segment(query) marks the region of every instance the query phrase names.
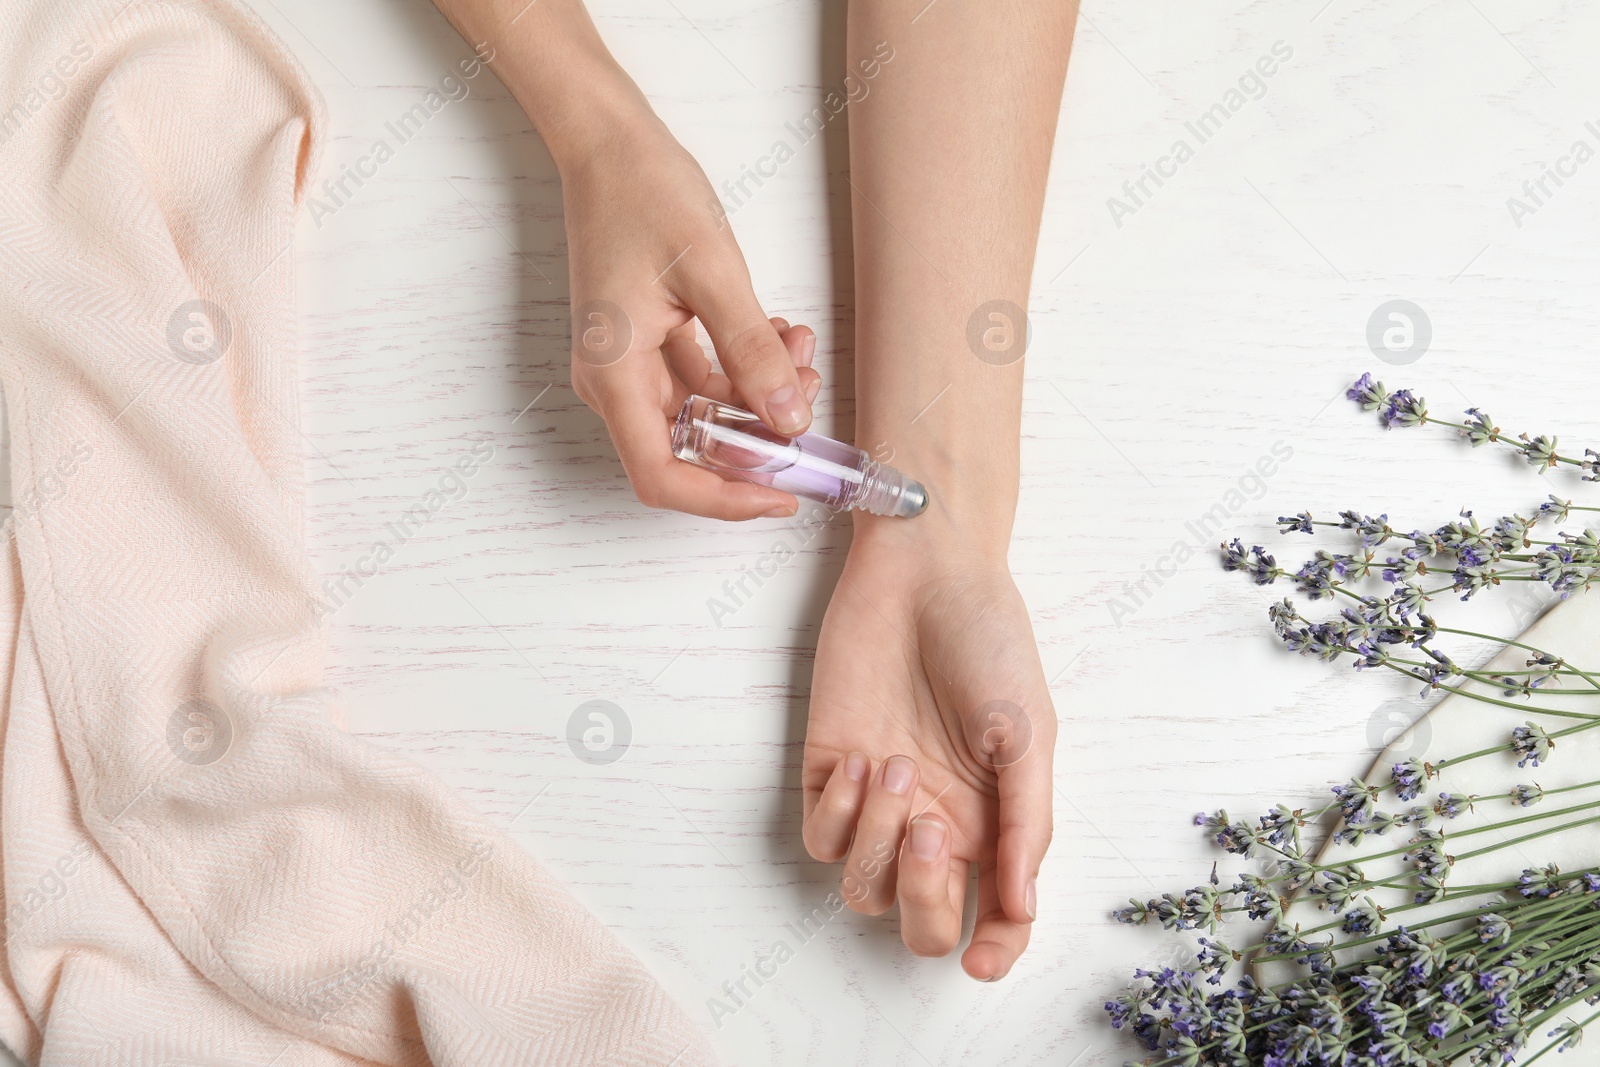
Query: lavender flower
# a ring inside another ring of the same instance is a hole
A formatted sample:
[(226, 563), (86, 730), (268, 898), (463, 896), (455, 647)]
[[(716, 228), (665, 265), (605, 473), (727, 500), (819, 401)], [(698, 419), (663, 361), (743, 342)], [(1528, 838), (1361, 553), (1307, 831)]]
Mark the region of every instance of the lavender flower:
[(1419, 795), (1429, 776), (1427, 769), (1420, 759), (1412, 758), (1394, 764), (1391, 773), (1396, 799), (1403, 801), (1410, 801)]
[(1510, 746), (1514, 754), (1519, 756), (1518, 766), (1523, 767), (1531, 763), (1535, 768), (1549, 758), (1549, 754), (1555, 743), (1544, 729), (1531, 722), (1527, 722), (1524, 726), (1514, 727)]
[(1403, 859), (1415, 866), (1420, 875), (1442, 881), (1448, 878), (1451, 861), (1440, 852), (1434, 844), (1427, 844), (1402, 855)]
[(1269, 606), (1268, 615), (1273, 624), (1275, 633), (1281, 638), (1285, 636), (1293, 623), (1301, 619), (1291, 601), (1286, 598), (1282, 601)]
[(1560, 891), (1562, 887), (1559, 866), (1553, 863), (1543, 867), (1531, 867), (1524, 870), (1518, 880), (1518, 891), (1525, 897), (1531, 896), (1546, 898)]
[(1280, 804), (1271, 812), (1259, 818), (1259, 828), (1260, 836), (1271, 845), (1282, 848), (1298, 840), (1298, 827), (1304, 824), (1301, 814)]
[(1452, 1033), (1473, 1025), (1470, 1016), (1460, 1008), (1457, 1002), (1446, 1000), (1429, 1007), (1429, 1022), (1426, 1028), (1426, 1034), (1435, 1040), (1442, 1040)]
[(1507, 675), (1501, 676), (1491, 675), (1490, 680), (1501, 685), (1503, 695), (1530, 697), (1535, 689), (1549, 681), (1555, 672), (1545, 672), (1535, 675), (1511, 676)]
[(1538, 784), (1519, 784), (1510, 792), (1510, 798), (1515, 805), (1522, 807), (1530, 807), (1539, 802), (1544, 797), (1544, 790)]
[(1248, 917), (1252, 920), (1270, 919), (1275, 921), (1281, 919), (1287, 903), (1283, 896), (1275, 891), (1270, 883), (1255, 875), (1241, 874), (1233, 887), (1229, 891), (1232, 896), (1242, 900)]
[(1490, 567), (1475, 565), (1459, 566), (1454, 576), (1453, 588), (1463, 593), (1460, 599), (1465, 601), (1486, 588), (1500, 584), (1500, 572)]
[[(1479, 941), (1484, 944), (1504, 944), (1509, 941), (1512, 930), (1511, 924), (1502, 917), (1496, 914), (1479, 916), (1478, 923), (1477, 936)], [(1484, 986), (1484, 979), (1480, 977), (1480, 986)]]
[(1420, 425), (1427, 420), (1427, 412), (1425, 402), (1407, 390), (1401, 389), (1389, 395), (1380, 414), (1380, 418), (1386, 428), (1405, 427)]
[(1219, 810), (1213, 815), (1197, 815), (1195, 819), (1196, 825), (1202, 826), (1217, 844), (1230, 853), (1240, 855), (1249, 855), (1254, 845), (1253, 832), (1246, 822), (1230, 821), (1225, 810)]
[(1150, 910), (1148, 905), (1137, 900), (1130, 899), (1130, 906), (1112, 911), (1112, 916), (1116, 922), (1131, 925), (1142, 925), (1148, 923), (1150, 916)]
[[(1221, 915), (1222, 899), (1213, 883), (1192, 888), (1181, 895), (1167, 893), (1142, 905), (1135, 901), (1129, 902), (1134, 906), (1117, 913), (1119, 920), (1137, 924), (1153, 919), (1169, 930), (1185, 930), (1203, 928), (1213, 931)], [(1129, 913), (1129, 919), (1120, 919), (1121, 913)]]
[(1437, 635), (1437, 625), (1432, 617), (1419, 611), (1417, 615), (1417, 625), (1413, 631), (1414, 637), (1411, 643), (1412, 647), (1420, 648), (1424, 646)]
[(1281, 528), (1280, 533), (1287, 534), (1293, 532), (1302, 532), (1309, 535), (1314, 533), (1314, 520), (1309, 511), (1304, 511), (1294, 516), (1281, 516), (1276, 520)]
[(1362, 548), (1373, 548), (1382, 544), (1395, 535), (1388, 523), (1386, 513), (1376, 517), (1360, 514), (1353, 510), (1348, 509), (1340, 512), (1340, 528), (1358, 531)]
[(1557, 438), (1543, 435), (1533, 438), (1524, 433), (1518, 436), (1524, 443), (1521, 448), (1528, 462), (1537, 467), (1541, 473), (1556, 465), (1560, 460), (1556, 452)]
[(1374, 380), (1370, 373), (1363, 373), (1360, 377), (1346, 392), (1347, 398), (1360, 404), (1364, 410), (1374, 411), (1384, 403), (1387, 393), (1382, 383)]
[[(1572, 500), (1563, 500), (1553, 494), (1551, 494), (1546, 502), (1539, 505), (1539, 513), (1541, 517), (1546, 517), (1558, 524), (1564, 523), (1568, 520), (1572, 507)], [(1590, 450), (1589, 455), (1600, 455)]]
[(1432, 808), (1424, 806), (1413, 806), (1408, 812), (1395, 818), (1396, 825), (1415, 825), (1423, 829), (1432, 821), (1436, 814)]
[(1421, 906), (1435, 903), (1444, 898), (1446, 891), (1444, 880), (1432, 875), (1420, 875), (1417, 880), (1419, 888), (1413, 895), (1413, 902)]
[(1400, 557), (1389, 557), (1382, 571), (1382, 576), (1385, 581), (1397, 585), (1407, 583), (1419, 576), (1427, 573), (1427, 567), (1424, 559), (1425, 553), (1413, 547), (1402, 551)]
[(1330, 556), (1333, 570), (1338, 577), (1351, 581), (1358, 581), (1366, 577), (1374, 567), (1375, 556), (1369, 550), (1361, 555), (1345, 554)]
[(1563, 1039), (1557, 1047), (1557, 1052), (1563, 1052), (1578, 1047), (1581, 1043), (1583, 1035), (1583, 1030), (1581, 1025), (1571, 1020), (1566, 1020), (1547, 1033), (1549, 1037), (1559, 1037)]
[(1144, 998), (1135, 991), (1129, 990), (1104, 1003), (1104, 1008), (1111, 1017), (1111, 1024), (1114, 1029), (1121, 1029), (1144, 1005)]
[(1476, 984), (1475, 978), (1470, 971), (1464, 971), (1455, 975), (1441, 984), (1440, 989), (1440, 994), (1446, 1002), (1457, 1005), (1462, 1004), (1473, 991)]
[(1208, 974), (1207, 983), (1214, 985), (1220, 983), (1223, 973), (1230, 964), (1240, 959), (1242, 955), (1229, 948), (1225, 944), (1202, 937), (1198, 939), (1200, 950), (1197, 956), (1198, 972)]
[(1333, 786), (1332, 791), (1339, 803), (1340, 813), (1345, 822), (1352, 824), (1358, 824), (1366, 820), (1375, 808), (1377, 797), (1377, 791), (1359, 779), (1352, 778), (1348, 785)]
[(1313, 601), (1334, 596), (1331, 580), (1333, 573), (1334, 557), (1326, 552), (1318, 551), (1316, 558), (1307, 562), (1294, 575), (1298, 589)]
[(1316, 872), (1308, 889), (1314, 895), (1322, 898), (1335, 915), (1344, 910), (1368, 885), (1360, 869), (1351, 864), (1338, 869), (1328, 869)]
[(1357, 907), (1346, 912), (1341, 927), (1344, 933), (1359, 936), (1364, 936), (1375, 932), (1379, 921), (1378, 917), (1371, 909), (1364, 907)]
[(1427, 683), (1427, 689), (1437, 689), (1451, 678), (1463, 674), (1462, 670), (1446, 653), (1430, 647), (1424, 647), (1421, 651), (1436, 662), (1427, 669), (1423, 676)]
[(1334, 842), (1341, 845), (1358, 845), (1367, 835), (1382, 836), (1397, 825), (1404, 825), (1402, 816), (1377, 809), (1366, 822), (1356, 825), (1345, 824), (1333, 836)]
[(1235, 538), (1231, 543), (1222, 546), (1223, 569), (1230, 571), (1243, 571), (1251, 576), (1258, 585), (1270, 584), (1278, 575), (1284, 573), (1276, 567), (1274, 558), (1260, 546), (1252, 546), (1247, 552), (1239, 539)]
[(1500, 440), (1500, 433), (1498, 427), (1494, 426), (1490, 417), (1479, 409), (1474, 407), (1466, 410), (1467, 419), (1466, 428), (1459, 432), (1469, 439), (1473, 447), (1478, 447), (1485, 443)]

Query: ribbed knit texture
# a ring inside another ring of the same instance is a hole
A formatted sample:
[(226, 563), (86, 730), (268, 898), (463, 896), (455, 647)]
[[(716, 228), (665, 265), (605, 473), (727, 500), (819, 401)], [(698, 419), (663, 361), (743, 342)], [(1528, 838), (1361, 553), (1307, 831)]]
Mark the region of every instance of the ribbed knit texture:
[(323, 687), (323, 616), (303, 547), (302, 443), (298, 428), (292, 228), (325, 125), (319, 96), (279, 41), (248, 10), (219, 0), (8, 0), (0, 9), (0, 369), (12, 438), (13, 521), (0, 549), (0, 839), (7, 935), (0, 972), (0, 1037), (31, 1064), (94, 1065), (664, 1065), (711, 1063), (704, 1039), (634, 957), (511, 840), (416, 764), (343, 733), (335, 694)]

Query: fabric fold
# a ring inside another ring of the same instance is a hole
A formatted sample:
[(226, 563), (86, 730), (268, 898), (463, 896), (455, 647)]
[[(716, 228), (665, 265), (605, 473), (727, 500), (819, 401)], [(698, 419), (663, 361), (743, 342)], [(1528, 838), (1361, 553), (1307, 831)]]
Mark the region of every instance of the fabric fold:
[(0, 677), (7, 681), (0, 786), (0, 843), (7, 917), (0, 1036), (31, 1064), (543, 1064), (710, 1064), (706, 1040), (636, 959), (506, 835), (415, 763), (341, 732), (338, 696), (323, 685), (323, 606), (306, 559), (293, 300), (293, 222), (326, 125), (319, 97), (293, 58), (249, 10), (220, 0), (12, 0), (0, 23), (0, 243), (0, 373), (11, 435), (14, 508), (0, 570)]

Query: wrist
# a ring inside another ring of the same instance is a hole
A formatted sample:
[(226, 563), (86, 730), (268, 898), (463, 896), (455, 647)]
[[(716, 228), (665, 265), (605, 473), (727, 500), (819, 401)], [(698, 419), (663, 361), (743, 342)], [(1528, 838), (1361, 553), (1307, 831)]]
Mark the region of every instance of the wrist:
[(933, 410), (918, 419), (872, 417), (873, 406), (864, 404), (869, 410), (858, 426), (857, 444), (874, 457), (922, 484), (929, 495), (927, 510), (911, 518), (889, 518), (857, 512), (853, 520), (856, 540), (884, 540), (917, 552), (928, 552), (943, 558), (958, 556), (1005, 565), (1017, 502), (1019, 450), (1014, 431), (976, 434), (970, 419), (953, 426)]
[(625, 72), (612, 63), (609, 70), (588, 75), (594, 88), (536, 124), (564, 184), (578, 177), (588, 166), (611, 166), (620, 157), (631, 159), (637, 167), (646, 148), (664, 141), (676, 145), (675, 139)]
[(965, 523), (951, 516), (939, 514), (931, 499), (929, 509), (915, 518), (892, 518), (859, 512), (852, 513), (853, 530), (852, 549), (870, 550), (885, 549), (905, 555), (931, 567), (945, 569), (954, 566), (978, 566), (1008, 570), (1009, 522), (1001, 529), (994, 525)]
[(579, 0), (547, 0), (535, 6), (522, 0), (435, 0), (442, 11), (488, 63), (524, 109), (563, 174), (611, 142), (660, 124), (646, 98), (610, 53)]
[[(637, 86), (609, 55), (580, 53), (566, 57), (558, 80), (549, 76), (521, 76), (527, 65), (540, 63), (544, 57), (523, 55), (510, 58), (506, 65), (506, 81), (532, 121), (565, 182), (589, 162), (609, 153), (610, 149), (668, 133)], [(584, 86), (580, 91), (572, 91), (574, 85)], [(551, 83), (560, 80), (559, 90)]]
[(1006, 567), (1015, 507), (1015, 480), (1000, 478), (972, 483), (954, 467), (925, 453), (889, 453), (886, 449), (876, 454), (907, 476), (922, 483), (928, 494), (928, 508), (911, 518), (881, 516), (859, 511), (852, 513), (853, 544), (882, 545), (926, 559), (942, 566), (957, 561)]

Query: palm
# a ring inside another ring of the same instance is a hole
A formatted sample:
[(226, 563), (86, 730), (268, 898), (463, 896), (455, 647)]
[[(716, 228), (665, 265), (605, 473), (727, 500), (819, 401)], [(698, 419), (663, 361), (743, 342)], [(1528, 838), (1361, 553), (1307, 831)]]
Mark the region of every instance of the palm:
[(980, 869), (979, 940), (986, 919), (1005, 922), (995, 883), (1000, 860), (1002, 815), (1015, 822), (1025, 813), (1036, 823), (1042, 809), (1048, 841), (1049, 765), (1056, 727), (1026, 611), (1008, 572), (990, 564), (935, 568), (917, 555), (884, 544), (856, 542), (826, 614), (818, 649), (802, 778), (809, 821), (835, 769), (851, 751), (866, 754), (876, 767), (893, 755), (910, 756), (920, 772), (909, 802), (909, 817), (933, 814), (949, 825), (948, 895), (958, 917), (970, 862)]

